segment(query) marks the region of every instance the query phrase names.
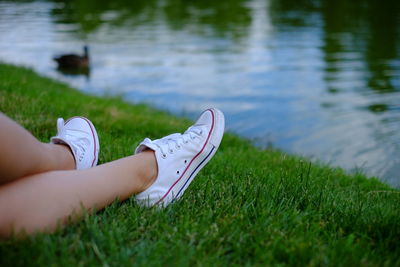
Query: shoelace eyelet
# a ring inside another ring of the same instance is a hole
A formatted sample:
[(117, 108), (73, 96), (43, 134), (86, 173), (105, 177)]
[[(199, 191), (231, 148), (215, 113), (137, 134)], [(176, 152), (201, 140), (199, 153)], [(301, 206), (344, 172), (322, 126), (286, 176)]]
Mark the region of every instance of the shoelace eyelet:
[(166, 154), (165, 154), (163, 154), (161, 155), (164, 160), (167, 156)]
[(178, 169), (177, 173), (179, 176), (180, 173)]
[(167, 151), (171, 154), (173, 154), (174, 150), (170, 149)]
[(179, 145), (174, 146), (177, 148), (175, 149), (181, 149), (181, 146)]
[(187, 160), (184, 160), (184, 163), (187, 164)]

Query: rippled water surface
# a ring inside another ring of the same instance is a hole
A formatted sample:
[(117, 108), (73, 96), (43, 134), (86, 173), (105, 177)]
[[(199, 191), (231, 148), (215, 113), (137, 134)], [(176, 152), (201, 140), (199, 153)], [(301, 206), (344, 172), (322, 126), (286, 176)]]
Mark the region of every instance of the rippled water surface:
[[(300, 154), (351, 170), (358, 169), (370, 175), (377, 175), (384, 181), (396, 187), (400, 186), (400, 1), (357, 0), (353, 1), (258, 0), (248, 1), (235, 0), (217, 1), (205, 0), (189, 1), (167, 0), (131, 1), (0, 1), (0, 60), (32, 67), (41, 73), (69, 83), (88, 93), (103, 95), (120, 95), (129, 101), (149, 103), (154, 106), (193, 118), (203, 109), (214, 105), (225, 112), (229, 130), (251, 139), (262, 147), (271, 145), (292, 153)], [(58, 71), (51, 57), (66, 52), (81, 52), (84, 43), (89, 44), (91, 55), (90, 74), (69, 74)]]

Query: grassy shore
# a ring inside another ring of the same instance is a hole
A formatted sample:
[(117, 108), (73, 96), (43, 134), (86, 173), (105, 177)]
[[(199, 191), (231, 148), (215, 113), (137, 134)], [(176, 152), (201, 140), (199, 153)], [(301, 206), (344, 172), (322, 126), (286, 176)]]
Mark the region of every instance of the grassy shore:
[[(131, 198), (121, 204), (117, 202), (98, 213), (85, 216), (82, 221), (51, 234), (39, 234), (23, 240), (0, 241), (0, 266), (50, 265), (75, 266), (98, 265), (109, 266), (159, 266), (166, 265), (181, 266), (204, 265), (341, 265), (382, 265), (391, 266), (400, 265), (400, 192), (390, 188), (375, 179), (368, 179), (362, 175), (348, 175), (343, 170), (311, 163), (304, 159), (273, 150), (260, 151), (246, 141), (231, 134), (226, 134), (219, 150), (213, 160), (204, 168), (179, 202), (161, 211), (139, 208)], [(144, 137), (157, 138), (173, 132), (181, 131), (191, 124), (188, 120), (172, 116), (143, 105), (132, 105), (117, 99), (106, 99), (85, 95), (61, 83), (42, 77), (27, 69), (0, 64), (0, 110), (20, 123), (42, 141), (47, 142), (55, 132), (55, 122), (58, 117), (85, 116), (91, 119), (98, 130), (101, 144), (100, 164), (131, 154), (134, 148)]]

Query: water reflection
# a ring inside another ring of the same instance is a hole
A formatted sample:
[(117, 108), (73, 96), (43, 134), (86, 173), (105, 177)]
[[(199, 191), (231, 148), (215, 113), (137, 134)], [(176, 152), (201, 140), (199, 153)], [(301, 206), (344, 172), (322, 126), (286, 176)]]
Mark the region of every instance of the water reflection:
[(54, 22), (58, 24), (72, 24), (77, 26), (77, 28), (72, 28), (70, 33), (79, 35), (76, 37), (85, 40), (89, 34), (97, 30), (106, 23), (110, 26), (115, 27), (123, 26), (127, 21), (132, 26), (138, 25), (144, 22), (154, 21), (157, 17), (158, 1), (153, 0), (143, 1), (130, 1), (126, 0), (110, 1), (103, 1), (87, 0), (83, 1), (79, 0), (54, 0), (55, 4), (51, 10), (51, 14), (54, 18)]
[(212, 36), (239, 38), (246, 35), (246, 28), (251, 24), (251, 17), (250, 10), (245, 4), (249, 1), (241, 0), (219, 1), (208, 0), (196, 1), (184, 1), (178, 0), (158, 1), (154, 0), (146, 1), (133, 1), (123, 0), (115, 1), (75, 0), (71, 1), (65, 0), (54, 0), (58, 4), (52, 9), (51, 13), (54, 17), (56, 23), (77, 24), (80, 28), (72, 32), (80, 34), (80, 39), (85, 39), (88, 34), (97, 30), (102, 24), (107, 23), (112, 27), (127, 26), (133, 27), (147, 23), (153, 23), (158, 21), (162, 17), (163, 21), (172, 29), (178, 31), (188, 27), (192, 33), (202, 35), (214, 35)]
[[(42, 73), (68, 82), (87, 92), (98, 94), (119, 94), (132, 102), (146, 102), (161, 108), (190, 116), (213, 104), (226, 112), (228, 129), (254, 140), (260, 146), (274, 145), (290, 152), (302, 154), (350, 169), (360, 168), (372, 175), (376, 175), (395, 186), (400, 186), (400, 74), (399, 41), (400, 1), (370, 1), (247, 0), (214, 1), (206, 0), (92, 1), (94, 0), (12, 2), (0, 0), (0, 59), (32, 66)], [(66, 76), (57, 72), (50, 58), (63, 51), (79, 51), (84, 43), (90, 43), (93, 57), (89, 82), (84, 76)]]
[[(324, 24), (324, 39), (325, 43), (322, 48), (325, 54), (326, 70), (325, 78), (327, 86), (336, 90), (347, 97), (342, 100), (352, 105), (347, 107), (341, 106), (337, 112), (352, 108), (362, 112), (349, 111), (345, 119), (341, 120), (340, 124), (349, 126), (342, 129), (361, 139), (358, 143), (350, 143), (354, 153), (348, 160), (350, 161), (356, 158), (365, 160), (364, 169), (373, 168), (384, 177), (392, 176), (398, 186), (400, 161), (399, 156), (399, 136), (392, 131), (399, 131), (400, 114), (398, 110), (400, 97), (399, 92), (399, 33), (400, 3), (396, 1), (388, 1), (384, 3), (375, 0), (369, 1), (354, 1), (350, 2), (341, 0), (336, 2), (325, 1), (322, 7), (322, 13)], [(369, 128), (369, 134), (367, 138), (363, 137), (368, 130), (360, 131), (357, 127)], [(354, 125), (354, 121), (363, 117), (365, 118), (361, 125)], [(348, 96), (352, 92), (357, 92), (359, 95), (358, 99)], [(365, 114), (369, 112), (374, 114)]]
[(58, 71), (63, 74), (67, 76), (75, 76), (80, 75), (85, 76), (88, 82), (90, 78), (90, 68), (81, 68), (75, 69), (67, 68), (57, 67), (57, 71)]
[[(399, 90), (398, 75), (396, 63), (399, 59), (399, 48), (398, 31), (400, 12), (400, 1), (388, 1), (384, 4), (379, 1), (355, 1), (351, 3), (342, 0), (333, 2), (329, 1), (324, 2), (323, 13), (325, 24), (325, 44), (326, 60), (328, 64), (327, 72), (344, 72), (348, 70), (336, 69), (344, 61), (348, 61), (353, 62), (358, 60), (366, 63), (366, 70), (362, 69), (365, 66), (359, 65), (350, 65), (349, 68), (364, 71), (366, 83), (360, 90), (371, 89), (378, 93), (385, 93)], [(334, 74), (326, 78), (334, 78)], [(357, 57), (363, 57), (362, 61)]]

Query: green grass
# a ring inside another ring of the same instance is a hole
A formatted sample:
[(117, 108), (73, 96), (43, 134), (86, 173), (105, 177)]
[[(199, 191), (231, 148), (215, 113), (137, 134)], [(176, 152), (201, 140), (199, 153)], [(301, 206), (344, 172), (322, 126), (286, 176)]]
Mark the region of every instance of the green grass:
[[(51, 234), (39, 234), (23, 240), (0, 241), (0, 266), (51, 265), (72, 266), (79, 265), (130, 266), (134, 264), (138, 266), (247, 265), (331, 265), (400, 266), (400, 192), (383, 184), (376, 179), (368, 179), (361, 175), (349, 175), (341, 169), (311, 163), (304, 159), (273, 150), (262, 151), (253, 147), (249, 142), (230, 134), (226, 134), (218, 152), (211, 162), (204, 168), (179, 202), (163, 210), (139, 208), (132, 198), (122, 203), (117, 202), (96, 214), (86, 215), (82, 221)], [(130, 155), (135, 147), (144, 137), (157, 138), (176, 131), (181, 131), (190, 125), (190, 121), (161, 112), (144, 105), (132, 105), (117, 99), (104, 99), (85, 95), (63, 84), (37, 75), (31, 70), (0, 64), (0, 110), (20, 123), (41, 140), (47, 142), (55, 132), (55, 123), (58, 116), (66, 118), (76, 115), (82, 115), (90, 118), (98, 129), (101, 145), (100, 163)]]

